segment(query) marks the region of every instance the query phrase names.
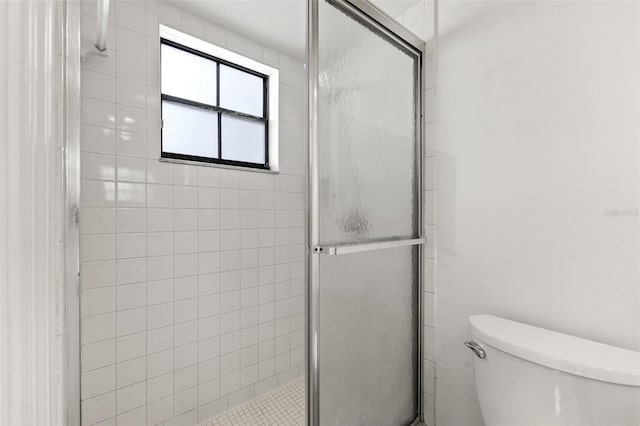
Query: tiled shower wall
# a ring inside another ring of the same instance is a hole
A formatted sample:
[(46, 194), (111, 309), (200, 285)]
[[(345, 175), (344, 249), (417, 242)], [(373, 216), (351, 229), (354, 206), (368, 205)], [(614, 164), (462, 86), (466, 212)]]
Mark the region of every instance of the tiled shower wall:
[[(84, 425), (200, 424), (221, 412), (304, 374), (304, 312), (305, 122), (305, 75), (302, 63), (166, 3), (116, 1), (111, 10), (107, 56), (102, 56), (94, 49), (96, 25), (94, 1), (83, 3), (82, 123), (81, 296), (82, 417)], [(159, 162), (159, 22), (280, 69), (280, 174), (273, 174)]]
[(424, 183), (423, 206), (425, 230), (427, 241), (424, 253), (424, 291), (423, 295), (424, 321), (423, 377), (424, 389), (423, 397), (425, 413), (425, 423), (429, 426), (435, 426), (436, 422), (435, 417), (435, 383), (437, 378), (435, 330), (436, 326), (435, 316), (436, 306), (435, 300), (436, 286), (436, 223), (436, 194), (437, 182), (436, 178), (437, 158), (436, 154), (437, 120), (436, 98), (437, 90), (437, 65), (436, 0), (424, 0), (424, 32), (423, 36), (426, 43), (426, 48), (423, 66), (424, 70), (424, 127), (423, 131), (424, 143)]

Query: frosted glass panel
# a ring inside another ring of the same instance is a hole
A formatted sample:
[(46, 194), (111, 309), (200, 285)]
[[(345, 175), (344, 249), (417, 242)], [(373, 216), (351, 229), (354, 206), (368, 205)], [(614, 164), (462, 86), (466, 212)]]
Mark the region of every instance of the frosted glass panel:
[(162, 106), (163, 127), (162, 132), (162, 148), (163, 152), (205, 157), (218, 157), (218, 151), (218, 124), (217, 113), (199, 108), (171, 102), (163, 101)]
[(263, 117), (264, 113), (264, 79), (228, 66), (220, 65), (220, 106), (228, 109), (256, 116)]
[[(319, 223), (318, 244), (328, 246), (351, 243), (363, 245), (359, 249), (371, 248), (367, 243), (382, 240), (419, 238), (419, 110), (419, 55), (361, 16), (341, 9), (343, 3), (319, 0), (318, 132), (316, 173), (319, 181), (318, 213)], [(418, 388), (419, 272), (420, 249), (417, 245), (336, 255), (316, 254), (311, 256), (312, 280), (318, 280), (318, 294), (311, 292), (311, 306), (318, 306), (318, 346), (319, 422), (321, 426), (368, 426), (409, 425), (417, 418), (420, 392)]]
[(416, 95), (417, 59), (386, 37), (321, 0), (320, 4), (319, 53), (319, 125), (318, 162), (320, 190), (320, 235), (322, 243), (327, 244), (370, 241), (395, 237), (418, 237), (416, 162)]
[(168, 45), (161, 44), (161, 90), (163, 94), (170, 95), (215, 106), (216, 104), (216, 80), (217, 76), (216, 67), (216, 62), (206, 59), (194, 54), (186, 52)]
[(255, 163), (265, 163), (265, 123), (253, 120), (249, 120), (223, 114), (222, 119), (222, 159), (241, 161)]
[(417, 393), (416, 368), (417, 349), (415, 344), (418, 322), (417, 299), (417, 247), (403, 247), (399, 248), (336, 256), (320, 256), (320, 295), (319, 360), (321, 376), (320, 382), (320, 425), (378, 425), (383, 426), (409, 424), (417, 415), (416, 397)]

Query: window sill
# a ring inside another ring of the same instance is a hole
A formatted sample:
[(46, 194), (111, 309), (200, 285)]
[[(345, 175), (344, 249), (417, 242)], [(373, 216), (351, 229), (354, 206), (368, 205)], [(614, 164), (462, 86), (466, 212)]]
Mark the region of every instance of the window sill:
[(270, 174), (280, 174), (279, 170), (269, 169), (263, 169), (246, 167), (204, 162), (179, 159), (163, 157), (160, 157), (159, 160), (161, 162), (181, 164), (191, 165), (196, 166), (209, 167), (242, 171), (249, 172), (263, 173)]

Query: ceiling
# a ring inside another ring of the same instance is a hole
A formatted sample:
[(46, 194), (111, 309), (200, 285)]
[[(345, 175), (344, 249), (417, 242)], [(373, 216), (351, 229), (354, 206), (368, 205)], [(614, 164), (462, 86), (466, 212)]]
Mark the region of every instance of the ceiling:
[[(303, 61), (305, 57), (306, 19), (306, 0), (180, 0), (175, 2), (181, 7), (191, 11), (209, 20), (254, 40), (279, 50), (299, 60)], [(373, 0), (374, 4), (391, 16), (396, 17), (421, 0)]]

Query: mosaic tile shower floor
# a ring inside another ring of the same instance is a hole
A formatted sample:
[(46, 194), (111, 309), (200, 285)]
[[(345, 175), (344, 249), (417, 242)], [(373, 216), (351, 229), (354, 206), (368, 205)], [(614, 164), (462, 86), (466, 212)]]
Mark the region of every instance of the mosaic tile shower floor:
[(305, 393), (304, 378), (300, 378), (244, 404), (234, 408), (213, 419), (204, 426), (301, 426), (305, 424)]

